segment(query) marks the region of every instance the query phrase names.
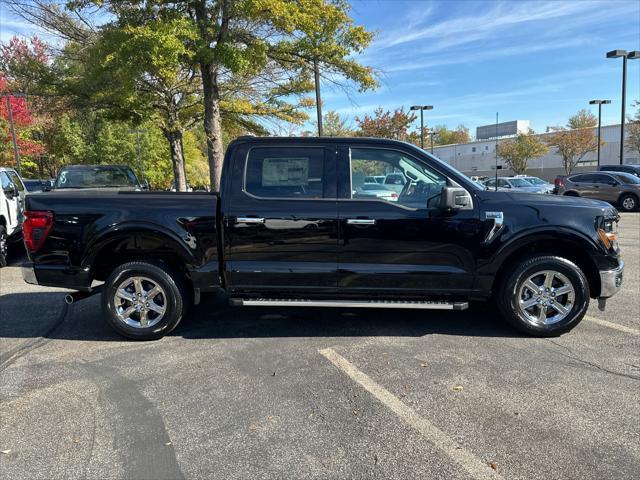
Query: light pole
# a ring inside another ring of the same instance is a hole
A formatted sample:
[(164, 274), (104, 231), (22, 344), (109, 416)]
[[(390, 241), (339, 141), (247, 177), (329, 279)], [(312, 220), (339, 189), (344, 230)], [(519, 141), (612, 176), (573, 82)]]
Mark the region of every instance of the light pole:
[(601, 136), (601, 109), (603, 104), (610, 104), (612, 100), (592, 100), (588, 103), (592, 105), (597, 104), (598, 106), (598, 130), (597, 161), (597, 166), (600, 166), (600, 158)]
[(624, 164), (624, 144), (625, 138), (626, 94), (627, 59), (631, 59), (631, 60), (640, 58), (640, 51), (634, 51), (628, 52), (624, 50), (613, 50), (606, 53), (606, 58), (616, 58), (621, 57), (623, 58), (622, 81), (621, 117), (620, 154), (620, 164)]
[(17, 139), (15, 131), (12, 108), (10, 97), (12, 96), (18, 98), (23, 98), (26, 96), (20, 93), (14, 94), (6, 93), (6, 100), (8, 116), (13, 145), (14, 153), (14, 157), (16, 165), (16, 169), (19, 175), (21, 175), (21, 166), (19, 149), (17, 143)]
[(421, 148), (424, 149), (424, 127), (423, 114), (424, 110), (432, 110), (434, 106), (430, 105), (419, 106), (415, 105), (417, 106), (412, 106), (411, 105), (410, 110), (414, 111), (416, 110), (420, 110), (420, 122), (421, 126), (420, 133), (421, 144)]

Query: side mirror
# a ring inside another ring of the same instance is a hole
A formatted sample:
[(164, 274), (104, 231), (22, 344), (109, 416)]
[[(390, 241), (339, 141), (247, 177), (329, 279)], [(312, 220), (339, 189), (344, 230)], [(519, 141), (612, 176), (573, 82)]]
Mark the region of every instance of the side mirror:
[(447, 186), (443, 188), (442, 192), (441, 203), (440, 203), (443, 208), (453, 210), (468, 210), (473, 209), (473, 204), (471, 196), (464, 188), (460, 187)]
[(52, 190), (52, 188), (49, 182), (43, 182), (42, 191), (44, 192), (48, 192)]
[(151, 190), (150, 189), (150, 185), (147, 179), (144, 179), (141, 185), (142, 190), (147, 191)]
[(18, 195), (18, 191), (16, 185), (12, 182), (10, 182), (3, 190), (6, 196), (10, 199), (14, 198)]

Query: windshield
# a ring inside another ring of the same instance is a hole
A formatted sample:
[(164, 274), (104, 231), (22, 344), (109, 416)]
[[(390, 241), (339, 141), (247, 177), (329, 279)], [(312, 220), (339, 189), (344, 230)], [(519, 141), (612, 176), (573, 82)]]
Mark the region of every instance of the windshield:
[(131, 170), (121, 167), (110, 167), (94, 166), (94, 167), (63, 169), (57, 178), (55, 187), (58, 189), (71, 188), (98, 188), (121, 187), (128, 187), (137, 186), (137, 179)]
[(530, 187), (533, 185), (532, 184), (525, 180), (520, 178), (513, 178), (515, 179), (510, 179), (509, 182), (512, 186), (517, 187)]
[(614, 173), (608, 172), (609, 174), (610, 175), (614, 177), (623, 184), (640, 184), (640, 178), (637, 177), (632, 174), (622, 172), (618, 172)]

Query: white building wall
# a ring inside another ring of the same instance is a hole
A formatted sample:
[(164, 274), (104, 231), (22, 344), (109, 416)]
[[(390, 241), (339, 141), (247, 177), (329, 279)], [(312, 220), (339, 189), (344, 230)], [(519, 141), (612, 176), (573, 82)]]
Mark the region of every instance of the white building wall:
[[(465, 173), (469, 175), (484, 175), (491, 176), (495, 175), (495, 140), (482, 140), (468, 143), (434, 147), (434, 155)], [(550, 147), (548, 155), (530, 160), (528, 173), (552, 181), (555, 176), (564, 174), (561, 157), (556, 153), (554, 148)], [(602, 126), (601, 137), (605, 144), (601, 146), (601, 165), (619, 164), (619, 147), (620, 125)], [(596, 170), (597, 152), (595, 151), (587, 154), (582, 160), (580, 164), (574, 171)], [(625, 163), (640, 163), (640, 157), (638, 153), (625, 150)], [(503, 165), (503, 169), (499, 171), (499, 175), (510, 175), (514, 173), (505, 166), (503, 159), (498, 159), (498, 165)], [(542, 140), (548, 139), (553, 133), (536, 134)], [(597, 128), (593, 128), (594, 134), (597, 135)], [(509, 140), (502, 138), (499, 142)]]

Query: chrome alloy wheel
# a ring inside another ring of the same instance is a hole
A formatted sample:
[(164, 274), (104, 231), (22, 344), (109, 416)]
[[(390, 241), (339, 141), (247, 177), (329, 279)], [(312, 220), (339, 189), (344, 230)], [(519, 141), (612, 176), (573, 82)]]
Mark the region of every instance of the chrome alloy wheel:
[(566, 318), (572, 310), (575, 300), (575, 288), (566, 276), (556, 271), (544, 270), (529, 276), (521, 286), (518, 292), (518, 314), (529, 323), (536, 325), (548, 325), (556, 323)]
[(117, 316), (119, 320), (134, 328), (148, 328), (157, 324), (163, 317), (166, 311), (167, 303), (167, 298), (163, 289), (154, 281), (147, 277), (135, 276), (128, 278), (121, 283), (116, 290), (114, 297), (114, 304)]

